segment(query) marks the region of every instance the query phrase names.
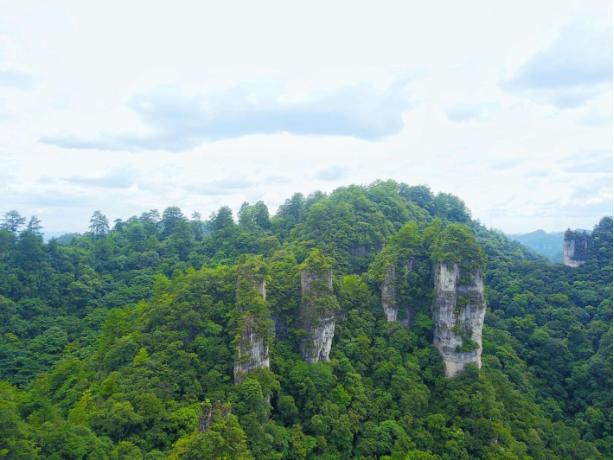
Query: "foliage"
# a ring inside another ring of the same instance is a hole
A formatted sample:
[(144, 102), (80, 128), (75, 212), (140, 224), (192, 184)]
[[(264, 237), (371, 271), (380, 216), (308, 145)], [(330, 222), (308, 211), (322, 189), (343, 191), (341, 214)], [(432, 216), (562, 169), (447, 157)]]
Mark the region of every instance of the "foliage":
[[(607, 459), (612, 447), (612, 218), (603, 218), (591, 234), (593, 244), (588, 262), (576, 269), (555, 264), (473, 220), (463, 202), (453, 195), (433, 194), (428, 187), (386, 181), (364, 186), (343, 187), (330, 194), (293, 195), (272, 218), (263, 202), (242, 205), (236, 223), (231, 210), (224, 206), (204, 221), (196, 213), (189, 220), (178, 207), (149, 211), (110, 227), (101, 211), (94, 214), (91, 233), (43, 243), (37, 218), (28, 226), (16, 210), (4, 217), (0, 240), (0, 458), (135, 459), (189, 458), (328, 459), (437, 459), (470, 458)], [(483, 369), (470, 368), (457, 379), (445, 379), (440, 357), (432, 342), (432, 262), (483, 267), (489, 305), (483, 333)], [(332, 277), (334, 287), (319, 286), (334, 308), (337, 320), (330, 361), (309, 365), (301, 359), (298, 344), (300, 340), (301, 270)], [(238, 336), (250, 317), (267, 336), (272, 367), (253, 372), (235, 386), (233, 371)], [(397, 303), (411, 312), (410, 326), (386, 321), (381, 306), (381, 286), (393, 266)], [(231, 405), (230, 416), (213, 415), (209, 431), (198, 429), (202, 402), (209, 400)], [(266, 301), (259, 291), (260, 283), (266, 280)]]

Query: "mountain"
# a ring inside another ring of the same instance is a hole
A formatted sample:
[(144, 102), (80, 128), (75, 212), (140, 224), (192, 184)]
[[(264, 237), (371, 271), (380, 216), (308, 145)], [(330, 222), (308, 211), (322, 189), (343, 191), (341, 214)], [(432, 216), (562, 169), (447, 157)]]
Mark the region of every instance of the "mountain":
[(48, 242), (54, 238), (58, 240), (58, 242), (62, 243), (68, 243), (74, 238), (81, 235), (80, 233), (62, 232), (44, 232), (43, 237), (43, 241)]
[[(520, 243), (537, 253), (545, 255), (554, 263), (563, 263), (563, 244), (565, 232), (550, 232), (548, 233), (541, 229), (530, 233), (524, 234), (506, 234), (507, 237), (512, 240)], [(585, 230), (577, 230), (576, 231), (582, 232)]]
[(564, 236), (564, 232), (553, 232), (547, 233), (543, 230), (540, 229), (530, 233), (524, 234), (506, 234), (507, 237), (524, 245), (536, 252), (547, 256), (552, 259), (552, 257), (560, 251), (562, 252)]
[(593, 459), (610, 458), (612, 442), (612, 218), (603, 218), (592, 232), (591, 249), (578, 267), (550, 264), (546, 257), (473, 220), (463, 201), (453, 195), (432, 193), (428, 187), (378, 181), (370, 185), (341, 187), (330, 194), (292, 195), (272, 216), (264, 203), (244, 204), (236, 217), (224, 206), (205, 220), (187, 218), (178, 207), (150, 211), (111, 226), (101, 211), (95, 211), (90, 232), (60, 242), (14, 226), (0, 229), (0, 458), (157, 459), (427, 459), (474, 458)]

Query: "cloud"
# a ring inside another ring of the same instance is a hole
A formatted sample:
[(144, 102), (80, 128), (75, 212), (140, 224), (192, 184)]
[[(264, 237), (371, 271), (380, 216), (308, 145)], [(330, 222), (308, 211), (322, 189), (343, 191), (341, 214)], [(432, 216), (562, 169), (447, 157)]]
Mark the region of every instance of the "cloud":
[(289, 178), (285, 177), (277, 176), (268, 176), (261, 181), (262, 184), (267, 185), (286, 185), (291, 183), (292, 182)]
[(536, 178), (545, 177), (551, 176), (553, 174), (551, 172), (542, 170), (534, 170), (536, 171), (531, 171), (525, 174), (526, 177)]
[(7, 109), (6, 101), (7, 100), (3, 98), (1, 99), (0, 100), (0, 121), (7, 120), (12, 118)]
[[(138, 184), (139, 190), (151, 191), (161, 193), (171, 193), (180, 190), (186, 191), (193, 195), (216, 196), (222, 196), (234, 194), (247, 189), (256, 188), (260, 183), (248, 180), (245, 175), (234, 177), (229, 177), (219, 180), (201, 183), (177, 183), (177, 181), (167, 180), (149, 180), (143, 177)], [(266, 183), (267, 179), (262, 182)]]
[(346, 167), (335, 165), (323, 170), (320, 170), (315, 173), (315, 178), (319, 180), (326, 181), (334, 181), (342, 179), (348, 176), (350, 170)]
[(0, 153), (0, 181), (3, 185), (3, 189), (7, 185), (16, 181), (17, 177), (18, 163), (13, 160), (3, 158)]
[(162, 87), (134, 96), (128, 105), (150, 129), (150, 134), (120, 133), (102, 133), (95, 139), (87, 139), (65, 132), (39, 138), (41, 142), (69, 149), (123, 150), (132, 151), (156, 149), (170, 151), (182, 151), (191, 149), (205, 142), (242, 137), (247, 135), (288, 133), (298, 135), (337, 136), (347, 136), (369, 141), (378, 141), (400, 133), (404, 126), (402, 116), (411, 106), (405, 86), (408, 81), (398, 81), (383, 90), (365, 83), (333, 90), (320, 91), (301, 99), (292, 98), (281, 84), (241, 84), (225, 90), (197, 96), (187, 96), (177, 87)]
[(612, 113), (602, 113), (598, 111), (593, 109), (581, 116), (576, 120), (577, 124), (582, 126), (597, 127), (611, 127), (613, 124), (613, 117)]
[(592, 180), (583, 184), (573, 186), (572, 189), (571, 200), (579, 203), (582, 205), (600, 205), (607, 204), (608, 206), (604, 211), (611, 215), (612, 191), (612, 175), (610, 174)]
[(595, 151), (593, 152), (581, 152), (576, 155), (564, 158), (558, 161), (562, 165), (561, 170), (568, 173), (581, 174), (612, 174), (613, 164), (612, 151)]
[(491, 116), (492, 112), (498, 108), (498, 104), (464, 104), (456, 104), (450, 107), (446, 110), (447, 118), (451, 121), (457, 123), (462, 123), (472, 121), (487, 121)]
[[(136, 182), (138, 174), (128, 167), (123, 166), (114, 168), (101, 176), (95, 177), (73, 176), (61, 179), (62, 181), (80, 185), (105, 188), (124, 189), (131, 188)], [(47, 178), (41, 178), (43, 181)]]
[(38, 78), (30, 74), (13, 69), (9, 69), (7, 70), (0, 70), (0, 86), (10, 87), (16, 89), (24, 91), (31, 91), (38, 85)]
[(40, 136), (39, 141), (46, 144), (56, 145), (68, 149), (92, 149), (104, 151), (131, 150), (135, 150), (135, 148), (124, 148), (123, 144), (117, 140), (113, 139), (113, 135), (105, 133), (99, 138), (95, 140), (88, 140), (65, 131), (51, 136)]
[(88, 206), (98, 206), (93, 204), (101, 197), (89, 191), (77, 191), (58, 184), (54, 185), (35, 185), (23, 185), (5, 188), (2, 193), (2, 201), (5, 203), (11, 203), (11, 208), (19, 209), (22, 206), (30, 207), (35, 209), (49, 207), (53, 207), (62, 208), (66, 211), (73, 207)]
[(511, 158), (513, 159), (492, 160), (489, 164), (489, 169), (493, 171), (500, 171), (510, 169), (520, 165), (526, 161), (522, 158)]
[(611, 88), (613, 67), (612, 24), (605, 28), (599, 28), (595, 23), (584, 20), (574, 20), (561, 29), (559, 37), (546, 48), (535, 53), (517, 68), (511, 78), (502, 81), (501, 85), (504, 90), (525, 92), (539, 102), (548, 102), (560, 108), (573, 108), (582, 105), (590, 99)]
[(216, 181), (200, 184), (187, 184), (183, 187), (188, 191), (204, 195), (211, 196), (228, 195), (247, 189), (254, 188), (257, 184), (254, 182), (250, 181), (244, 176), (240, 177), (230, 177), (223, 180)]

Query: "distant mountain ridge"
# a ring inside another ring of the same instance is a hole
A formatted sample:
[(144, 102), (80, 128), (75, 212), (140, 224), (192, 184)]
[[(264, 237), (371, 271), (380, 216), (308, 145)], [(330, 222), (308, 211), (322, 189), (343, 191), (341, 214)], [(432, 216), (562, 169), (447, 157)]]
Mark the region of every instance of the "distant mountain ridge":
[[(548, 233), (541, 229), (532, 232), (524, 234), (506, 234), (507, 237), (522, 244), (535, 252), (545, 255), (551, 259), (555, 263), (563, 263), (563, 251), (564, 231)], [(581, 232), (586, 231), (582, 229), (577, 229), (576, 231)], [(590, 233), (590, 230), (585, 230), (589, 233)]]

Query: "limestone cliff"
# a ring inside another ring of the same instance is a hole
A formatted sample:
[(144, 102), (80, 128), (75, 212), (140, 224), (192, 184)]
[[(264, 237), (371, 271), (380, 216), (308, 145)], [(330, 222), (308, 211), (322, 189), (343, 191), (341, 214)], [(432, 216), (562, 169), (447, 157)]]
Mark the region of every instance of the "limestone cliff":
[[(412, 313), (412, 309), (411, 305), (403, 305), (398, 301), (396, 285), (396, 277), (397, 271), (395, 265), (390, 265), (386, 270), (384, 278), (381, 288), (382, 307), (385, 315), (388, 322), (397, 321), (400, 307), (405, 310), (404, 318), (400, 320), (402, 325), (407, 326), (411, 325)], [(414, 258), (412, 258), (401, 266), (402, 273), (402, 277), (407, 278), (407, 274), (414, 270)]]
[(564, 256), (564, 265), (572, 267), (578, 267), (588, 261), (592, 254), (593, 238), (585, 232), (581, 233), (574, 231), (568, 229), (565, 233), (563, 248)]
[(327, 269), (322, 275), (304, 268), (301, 272), (301, 286), (302, 298), (300, 310), (300, 326), (305, 334), (299, 344), (302, 358), (310, 364), (323, 360), (328, 360), (333, 338), (334, 338), (336, 311), (334, 307), (334, 302), (332, 286), (332, 269)]
[(265, 277), (251, 266), (245, 265), (240, 267), (237, 282), (237, 304), (243, 316), (240, 321), (237, 339), (237, 354), (234, 365), (234, 374), (235, 384), (241, 383), (247, 374), (257, 369), (270, 366), (269, 357), (269, 337), (272, 332), (266, 304), (266, 284)]
[(214, 406), (208, 401), (201, 404), (198, 431), (201, 433), (206, 433), (210, 428), (213, 422), (215, 417), (218, 416), (224, 420), (228, 418), (231, 413), (231, 409), (230, 404), (226, 404), (222, 405), (219, 399)]
[(396, 304), (396, 288), (395, 284), (396, 268), (392, 265), (387, 268), (381, 290), (382, 307), (385, 315), (388, 322), (396, 321), (398, 312), (398, 307)]
[(436, 263), (435, 268), (435, 293), (433, 314), (434, 328), (434, 344), (442, 356), (445, 366), (445, 376), (454, 377), (462, 373), (470, 362), (481, 368), (482, 332), (486, 306), (481, 268), (477, 265), (456, 263), (449, 266), (444, 263)]
[[(411, 325), (413, 318), (415, 306), (413, 305), (408, 304), (404, 305), (400, 305), (397, 307), (405, 310), (404, 318), (399, 320), (402, 325), (406, 327)], [(413, 257), (407, 261), (403, 265), (403, 275), (406, 281), (409, 273), (414, 271), (415, 267), (415, 260)]]

